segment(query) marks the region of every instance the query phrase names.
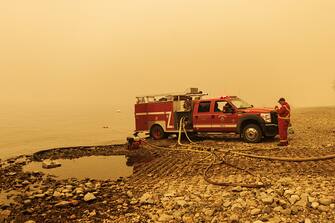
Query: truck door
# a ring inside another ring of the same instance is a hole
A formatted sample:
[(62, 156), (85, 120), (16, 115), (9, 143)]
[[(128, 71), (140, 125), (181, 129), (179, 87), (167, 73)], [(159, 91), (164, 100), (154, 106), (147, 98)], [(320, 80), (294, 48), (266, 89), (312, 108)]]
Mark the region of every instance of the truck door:
[(195, 131), (211, 131), (212, 127), (212, 114), (210, 111), (211, 105), (211, 101), (204, 101), (197, 103), (195, 106), (193, 116), (193, 126)]
[(238, 116), (235, 107), (228, 102), (223, 100), (219, 100), (214, 102), (214, 112), (212, 116), (212, 131), (228, 132), (232, 132), (236, 130)]

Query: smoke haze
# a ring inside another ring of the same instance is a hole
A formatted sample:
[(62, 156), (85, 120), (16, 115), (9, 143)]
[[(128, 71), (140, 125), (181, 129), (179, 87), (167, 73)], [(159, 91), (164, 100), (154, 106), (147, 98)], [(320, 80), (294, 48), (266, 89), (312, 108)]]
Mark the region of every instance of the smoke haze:
[(65, 0), (53, 1), (40, 0), (22, 1), (2, 1), (0, 17), (1, 40), (0, 45), (0, 100), (2, 105), (57, 106), (79, 105), (92, 106), (112, 106), (132, 109), (135, 95), (181, 91), (190, 86), (199, 87), (213, 96), (230, 95), (239, 95), (255, 105), (273, 106), (279, 97), (286, 97), (293, 106), (326, 106), (335, 105), (335, 94), (331, 86), (335, 76), (335, 4), (334, 0), (276, 1), (260, 0), (256, 1), (242, 0), (227, 1), (217, 0), (204, 1), (196, 0), (173, 0), (167, 1), (147, 0), (99, 1), (77, 0), (69, 1)]

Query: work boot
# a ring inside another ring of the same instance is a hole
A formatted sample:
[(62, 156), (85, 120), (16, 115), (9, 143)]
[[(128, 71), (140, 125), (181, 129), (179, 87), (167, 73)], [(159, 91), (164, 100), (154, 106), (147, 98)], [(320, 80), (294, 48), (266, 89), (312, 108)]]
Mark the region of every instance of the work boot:
[(283, 146), (288, 146), (288, 142), (281, 142), (276, 146), (285, 147)]

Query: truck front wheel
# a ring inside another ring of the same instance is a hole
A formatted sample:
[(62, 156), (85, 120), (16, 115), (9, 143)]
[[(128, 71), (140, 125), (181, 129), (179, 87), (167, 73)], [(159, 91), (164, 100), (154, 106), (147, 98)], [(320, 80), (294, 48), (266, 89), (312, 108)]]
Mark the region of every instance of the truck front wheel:
[(261, 141), (262, 137), (262, 133), (261, 129), (258, 125), (254, 124), (248, 124), (248, 125), (244, 127), (243, 132), (243, 138), (246, 142), (251, 143), (257, 143)]
[(157, 140), (165, 138), (166, 135), (163, 129), (160, 125), (153, 125), (151, 128), (150, 132), (150, 136), (154, 139)]

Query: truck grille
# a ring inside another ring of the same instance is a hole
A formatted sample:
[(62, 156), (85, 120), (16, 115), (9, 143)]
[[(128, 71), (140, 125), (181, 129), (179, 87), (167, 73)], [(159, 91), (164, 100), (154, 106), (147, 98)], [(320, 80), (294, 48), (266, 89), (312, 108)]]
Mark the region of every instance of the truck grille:
[(271, 112), (271, 117), (272, 123), (277, 124), (278, 124), (278, 116), (277, 112)]

